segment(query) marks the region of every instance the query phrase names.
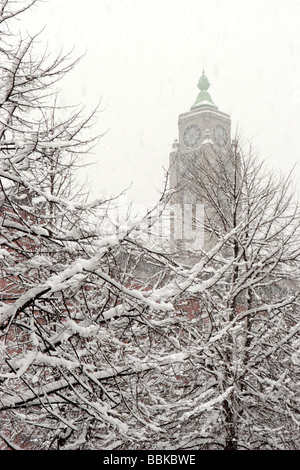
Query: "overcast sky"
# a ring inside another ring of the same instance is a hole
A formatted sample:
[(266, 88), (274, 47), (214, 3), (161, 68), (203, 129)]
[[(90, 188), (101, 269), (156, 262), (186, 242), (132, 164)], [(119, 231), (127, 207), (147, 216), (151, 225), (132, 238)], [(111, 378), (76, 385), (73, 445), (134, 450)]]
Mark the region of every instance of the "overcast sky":
[[(42, 37), (53, 51), (63, 45), (67, 50), (75, 46), (74, 56), (86, 53), (80, 64), (68, 79), (62, 94), (66, 103), (86, 103), (89, 109), (101, 99), (101, 112), (94, 129), (95, 134), (108, 131), (95, 150), (96, 167), (89, 171), (93, 186), (93, 196), (114, 194), (133, 184), (127, 196), (143, 204), (151, 204), (155, 202), (164, 183), (164, 175), (173, 141), (178, 137), (178, 115), (189, 110), (198, 93), (197, 83), (204, 67), (211, 86), (209, 92), (219, 109), (231, 115), (233, 132), (238, 127), (267, 161), (269, 168), (289, 169), (300, 159), (300, 35), (299, 30), (300, 0), (49, 0), (35, 8), (33, 30), (46, 25)], [(300, 182), (300, 167), (295, 173)]]

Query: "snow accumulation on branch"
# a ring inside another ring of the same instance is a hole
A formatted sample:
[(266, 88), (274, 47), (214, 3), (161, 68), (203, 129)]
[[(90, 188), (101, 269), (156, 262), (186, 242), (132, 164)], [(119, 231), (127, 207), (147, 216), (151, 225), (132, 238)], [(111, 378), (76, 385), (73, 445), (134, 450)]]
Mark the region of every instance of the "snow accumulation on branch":
[(37, 186), (32, 185), (25, 179), (10, 173), (6, 171), (0, 170), (0, 177), (14, 182), (23, 186), (33, 194), (36, 194), (40, 197), (49, 202), (54, 203), (71, 212), (79, 210), (86, 210), (91, 209), (100, 205), (103, 201), (103, 199), (97, 199), (93, 201), (86, 203), (73, 203), (65, 199), (56, 196), (47, 191), (40, 190)]
[(47, 149), (55, 150), (60, 149), (68, 149), (74, 147), (82, 146), (82, 142), (73, 140), (41, 141), (36, 142), (35, 140), (22, 140), (20, 139), (16, 140), (8, 139), (6, 140), (4, 139), (0, 141), (0, 149), (24, 149), (31, 150), (37, 148), (40, 150)]
[[(79, 273), (87, 276), (92, 273), (96, 273), (102, 279), (115, 287), (127, 295), (142, 303), (147, 307), (154, 310), (165, 311), (173, 310), (172, 304), (161, 301), (157, 301), (157, 297), (155, 293), (146, 295), (139, 290), (126, 288), (107, 274), (98, 269), (99, 262), (108, 248), (107, 245), (93, 257), (89, 259), (79, 259), (74, 262), (72, 266), (57, 274), (53, 275), (44, 283), (27, 291), (18, 298), (13, 304), (0, 306), (0, 327), (11, 318), (13, 317), (37, 299), (46, 294), (50, 295), (55, 292), (57, 292), (69, 287), (71, 282), (81, 283), (83, 278), (77, 277)], [(112, 242), (109, 238), (109, 247)], [(116, 239), (113, 243), (119, 243)]]
[(230, 394), (233, 391), (234, 387), (230, 385), (223, 393), (212, 399), (192, 409), (192, 411), (186, 412), (180, 417), (180, 421), (182, 421), (193, 416), (205, 411), (212, 409), (215, 405), (223, 402)]
[(182, 281), (178, 280), (169, 283), (155, 292), (154, 296), (165, 300), (173, 298), (187, 290), (194, 294), (203, 292), (217, 283), (228, 269), (236, 261), (233, 259), (229, 259), (221, 269), (217, 270), (213, 276), (209, 279), (198, 283), (199, 276), (210, 259), (219, 253), (227, 240), (231, 238), (237, 229), (235, 228), (214, 246), (211, 250), (207, 252), (205, 257), (199, 262), (195, 264), (192, 268), (187, 271), (177, 273), (183, 277)]
[[(76, 384), (80, 380), (74, 375), (66, 379), (61, 379), (45, 385), (38, 389), (34, 390), (19, 391), (15, 396), (11, 396), (0, 400), (0, 411), (15, 408), (29, 404), (33, 406), (39, 403), (40, 398), (49, 395), (57, 393), (64, 389)], [(128, 365), (123, 367), (115, 367), (94, 372), (82, 371), (91, 379), (97, 381), (113, 378), (119, 376), (130, 375), (148, 371), (152, 369), (156, 369), (160, 366), (172, 364), (176, 362), (183, 362), (188, 359), (189, 354), (177, 353), (163, 356), (158, 361), (139, 361), (137, 369), (134, 363), (132, 368)], [(30, 360), (26, 361), (29, 368), (30, 363), (45, 363), (48, 365), (66, 367), (66, 369), (76, 369), (78, 364), (69, 361), (64, 363), (61, 361), (59, 365), (60, 358), (51, 357), (35, 352), (30, 352)], [(8, 378), (16, 374), (3, 374), (0, 376)], [(22, 369), (22, 375), (25, 371), (25, 365)]]
[[(281, 301), (273, 304), (264, 304), (254, 308), (243, 311), (235, 316), (235, 318), (226, 325), (220, 330), (213, 334), (206, 345), (203, 347), (206, 347), (222, 339), (227, 333), (229, 331), (234, 327), (234, 325), (247, 317), (257, 315), (261, 313), (267, 312), (271, 310), (274, 311), (279, 310), (284, 307), (291, 304), (299, 296), (299, 292), (297, 294)], [(298, 332), (300, 328), (300, 322), (292, 329), (293, 333), (290, 333), (287, 337), (288, 339)], [(276, 346), (274, 350), (275, 351), (278, 346)]]

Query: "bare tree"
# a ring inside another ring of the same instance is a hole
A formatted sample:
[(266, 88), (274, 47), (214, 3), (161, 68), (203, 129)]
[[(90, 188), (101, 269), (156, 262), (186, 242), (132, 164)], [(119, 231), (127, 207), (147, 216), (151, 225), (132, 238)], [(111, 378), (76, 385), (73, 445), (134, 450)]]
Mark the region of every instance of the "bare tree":
[(224, 160), (209, 156), (191, 169), (188, 181), (191, 190), (200, 195), (208, 216), (205, 229), (212, 239), (208, 249), (187, 246), (192, 262), (183, 261), (170, 250), (165, 250), (156, 242), (152, 245), (143, 240), (153, 214), (150, 210), (142, 220), (111, 223), (114, 199), (90, 201), (73, 186), (77, 166), (94, 143), (85, 133), (94, 115), (83, 118), (81, 110), (73, 109), (69, 115), (58, 107), (53, 85), (74, 67), (77, 61), (62, 53), (56, 57), (35, 53), (35, 37), (12, 36), (9, 25), (36, 1), (19, 2), (2, 1), (1, 16), (0, 174), (1, 180), (0, 259), (0, 420), (2, 445), (14, 449), (146, 449), (179, 448), (262, 449), (299, 447), (298, 375), (299, 353), (299, 208), (291, 192), (290, 182), (265, 173), (261, 164), (237, 145), (229, 149)]
[(187, 354), (190, 349), (189, 366), (179, 377), (176, 387), (182, 391), (170, 406), (170, 422), (174, 444), (182, 448), (217, 449), (299, 449), (299, 332), (300, 328), (299, 307), (299, 265), (300, 257), (299, 234), (299, 207), (290, 177), (277, 176), (266, 171), (262, 162), (248, 149), (236, 140), (222, 157), (210, 149), (192, 166), (186, 181), (203, 204), (207, 216), (205, 222), (206, 232), (215, 243), (223, 243), (220, 250), (190, 247), (190, 260), (201, 259), (201, 268), (196, 277), (191, 274), (196, 272), (194, 267), (185, 272), (189, 280), (185, 294), (191, 303), (193, 298), (198, 300), (198, 308), (193, 310), (195, 319), (205, 312), (207, 319), (207, 332), (205, 342), (192, 323), (189, 338), (181, 337), (180, 344)]
[(76, 108), (69, 115), (58, 107), (53, 85), (73, 68), (77, 61), (62, 53), (56, 57), (36, 53), (34, 37), (21, 38), (10, 33), (10, 24), (36, 2), (19, 3), (8, 1), (2, 3), (0, 23), (3, 32), (0, 45), (1, 62), (0, 139), (1, 160), (0, 175), (1, 179), (0, 260), (1, 264), (0, 301), (0, 420), (3, 445), (13, 448), (46, 449), (109, 448), (140, 445), (150, 431), (159, 430), (152, 409), (156, 402), (147, 390), (150, 372), (186, 358), (178, 355), (169, 330), (177, 321), (172, 304), (164, 300), (169, 292), (159, 290), (172, 262), (163, 254), (145, 247), (140, 236), (140, 226), (147, 223), (147, 214), (143, 222), (128, 222), (114, 227), (109, 221), (113, 200), (98, 200), (90, 202), (78, 194), (78, 185), (74, 189), (73, 180), (79, 159), (85, 156), (94, 141), (83, 133), (90, 125), (93, 114), (84, 119)]

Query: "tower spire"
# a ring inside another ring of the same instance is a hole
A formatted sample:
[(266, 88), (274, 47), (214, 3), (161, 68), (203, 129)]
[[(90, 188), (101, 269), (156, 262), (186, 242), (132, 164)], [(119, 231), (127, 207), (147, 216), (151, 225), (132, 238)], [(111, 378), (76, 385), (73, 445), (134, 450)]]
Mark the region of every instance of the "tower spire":
[(208, 91), (210, 84), (205, 74), (204, 67), (203, 70), (202, 75), (200, 78), (198, 82), (198, 87), (200, 91), (195, 102), (191, 108), (191, 110), (192, 110), (199, 107), (204, 105), (213, 107), (217, 109), (217, 107), (213, 102), (211, 97)]

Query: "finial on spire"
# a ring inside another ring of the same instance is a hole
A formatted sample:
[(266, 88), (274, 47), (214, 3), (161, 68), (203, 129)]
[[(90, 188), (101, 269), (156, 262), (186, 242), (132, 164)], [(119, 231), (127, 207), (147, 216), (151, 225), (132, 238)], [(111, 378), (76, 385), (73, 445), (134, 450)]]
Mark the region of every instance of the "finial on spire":
[(203, 70), (202, 75), (200, 78), (198, 82), (198, 88), (200, 89), (200, 93), (199, 93), (195, 103), (194, 104), (191, 108), (192, 109), (198, 108), (198, 107), (206, 105), (207, 106), (211, 106), (215, 108), (217, 108), (217, 107), (213, 102), (210, 95), (207, 90), (210, 86), (210, 84), (205, 74), (204, 67)]
[(210, 84), (205, 74), (205, 73), (203, 68), (203, 73), (198, 82), (198, 88), (202, 91), (207, 91), (210, 86)]

